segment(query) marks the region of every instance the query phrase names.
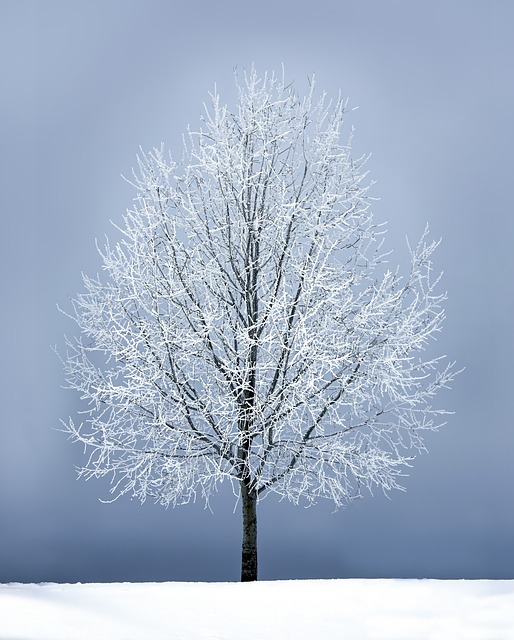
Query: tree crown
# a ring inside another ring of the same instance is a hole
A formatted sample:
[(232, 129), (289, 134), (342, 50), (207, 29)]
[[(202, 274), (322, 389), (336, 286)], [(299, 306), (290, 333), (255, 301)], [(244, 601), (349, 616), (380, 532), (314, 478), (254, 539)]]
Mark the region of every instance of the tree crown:
[(428, 241), (426, 233), (411, 251), (410, 271), (403, 277), (385, 267), (382, 227), (373, 222), (364, 158), (351, 158), (352, 132), (342, 138), (346, 101), (341, 98), (332, 103), (313, 89), (302, 99), (276, 75), (260, 78), (253, 69), (238, 86), (237, 109), (229, 110), (214, 92), (199, 130), (189, 132), (183, 161), (176, 163), (160, 147), (140, 154), (132, 182), (137, 190), (134, 207), (123, 217), (122, 242), (100, 249), (106, 279), (84, 277), (85, 292), (75, 298), (71, 314), (83, 336), (67, 342), (66, 372), (67, 382), (89, 402), (84, 424), (65, 423), (72, 438), (89, 446), (92, 454), (82, 473), (87, 477), (114, 473), (113, 492), (152, 497), (166, 505), (187, 502), (200, 493), (207, 500), (222, 480), (242, 482), (259, 496), (274, 492), (295, 502), (327, 497), (340, 506), (360, 493), (362, 487), (396, 488), (413, 449), (423, 449), (423, 431), (438, 427), (441, 412), (430, 405), (437, 390), (448, 385), (455, 375), (453, 366), (424, 355), (428, 342), (442, 329), (444, 294), (437, 292), (438, 278), (433, 278), (431, 256), (438, 243)]

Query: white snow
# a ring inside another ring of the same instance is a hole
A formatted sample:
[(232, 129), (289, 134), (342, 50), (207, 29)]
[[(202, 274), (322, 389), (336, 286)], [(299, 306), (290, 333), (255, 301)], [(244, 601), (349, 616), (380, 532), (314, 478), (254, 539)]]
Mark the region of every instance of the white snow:
[(0, 640), (217, 640), (304, 640), (365, 640), (369, 639), (414, 640), (508, 640), (514, 638), (514, 580), (440, 581), (436, 580), (362, 579), (242, 583), (208, 583), (8, 584), (0, 584)]

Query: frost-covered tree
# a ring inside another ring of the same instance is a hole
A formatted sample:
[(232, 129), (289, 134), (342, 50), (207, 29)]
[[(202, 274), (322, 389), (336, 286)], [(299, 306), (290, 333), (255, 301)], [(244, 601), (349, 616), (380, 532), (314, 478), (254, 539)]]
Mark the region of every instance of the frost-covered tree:
[(423, 432), (437, 427), (440, 413), (430, 403), (439, 388), (447, 386), (455, 375), (452, 366), (424, 354), (426, 346), (442, 327), (444, 294), (435, 292), (438, 278), (432, 279), (431, 256), (437, 244), (423, 238), (411, 252), (411, 265), (404, 275), (386, 268), (382, 228), (373, 222), (363, 159), (351, 158), (351, 133), (342, 139), (346, 101), (330, 103), (311, 88), (303, 99), (279, 77), (250, 73), (239, 84), (236, 110), (226, 108), (215, 92), (199, 129), (187, 135), (183, 160), (177, 164), (159, 148), (140, 155), (132, 183), (137, 190), (134, 209), (128, 210), (119, 229), (124, 239), (100, 250), (105, 278), (84, 278), (85, 292), (75, 298), (71, 314), (82, 332), (82, 338), (67, 341), (66, 380), (89, 403), (83, 423), (65, 422), (68, 433), (91, 450), (88, 463), (80, 473), (87, 478), (113, 474), (113, 493), (153, 499), (165, 505), (187, 503), (199, 494), (207, 501), (223, 481), (231, 482), (243, 508), (242, 580), (257, 579), (257, 503), (270, 492), (296, 503), (328, 497), (338, 507), (359, 495), (363, 488), (394, 489), (414, 450), (423, 450)]

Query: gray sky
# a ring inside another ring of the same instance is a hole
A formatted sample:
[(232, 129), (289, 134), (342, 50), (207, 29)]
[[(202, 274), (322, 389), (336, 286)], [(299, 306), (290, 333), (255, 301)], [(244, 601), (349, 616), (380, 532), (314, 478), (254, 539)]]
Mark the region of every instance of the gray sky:
[(108, 506), (97, 499), (108, 498), (108, 482), (75, 480), (74, 466), (81, 463), (82, 452), (57, 431), (59, 420), (76, 411), (77, 399), (64, 389), (61, 367), (51, 348), (76, 329), (56, 309), (81, 289), (81, 271), (94, 275), (100, 266), (93, 239), (113, 232), (109, 220), (118, 221), (134, 195), (119, 174), (130, 174), (139, 145), (146, 149), (163, 142), (179, 155), (185, 126), (195, 124), (215, 82), (225, 102), (234, 103), (233, 68), (281, 69), (301, 88), (314, 71), (319, 86), (335, 97), (340, 89), (358, 109), (348, 123), (356, 126), (355, 153), (372, 152), (369, 168), (375, 181), (375, 219), (389, 222), (389, 239), (397, 262), (406, 262), (405, 235), (417, 240), (428, 220), (433, 236), (444, 238), (435, 260), (449, 294), (446, 325), (437, 347), (467, 369), (439, 403), (455, 411), (447, 426), (428, 438), (430, 454), (419, 457), (405, 482), (408, 492), (368, 497), (335, 514), (327, 503), (305, 510), (269, 498), (260, 504), (260, 576), (265, 579), (285, 578), (364, 577), (514, 578), (514, 482), (512, 409), (513, 223), (510, 183), (513, 96), (511, 30), (514, 4), (504, 1), (317, 0), (185, 2), (129, 0), (24, 2), (11, 0), (1, 3), (0, 16), (5, 99), (2, 103), (2, 137), (6, 144), (2, 161), (2, 321), (3, 347), (0, 470), (0, 581), (231, 580), (239, 578), (240, 519), (229, 493), (213, 500), (213, 515), (200, 504), (168, 510), (124, 498)]

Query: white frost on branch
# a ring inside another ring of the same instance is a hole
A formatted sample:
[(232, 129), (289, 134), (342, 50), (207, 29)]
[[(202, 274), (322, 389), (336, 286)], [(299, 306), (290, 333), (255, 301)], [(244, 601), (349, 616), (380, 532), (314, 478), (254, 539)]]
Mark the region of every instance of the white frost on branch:
[(438, 245), (424, 237), (412, 250), (409, 275), (386, 271), (381, 227), (373, 222), (363, 159), (351, 159), (351, 137), (341, 140), (346, 101), (328, 104), (324, 95), (316, 100), (314, 89), (303, 99), (273, 75), (259, 79), (253, 70), (239, 87), (238, 108), (232, 113), (214, 93), (200, 130), (189, 132), (184, 161), (177, 165), (160, 148), (140, 154), (132, 182), (138, 191), (134, 208), (124, 215), (121, 243), (101, 249), (105, 278), (84, 278), (85, 292), (75, 297), (72, 314), (83, 336), (67, 342), (66, 379), (89, 404), (84, 422), (77, 426), (71, 419), (65, 426), (72, 438), (90, 447), (90, 459), (81, 473), (87, 477), (113, 474), (113, 493), (129, 493), (143, 500), (149, 495), (165, 505), (188, 502), (200, 493), (207, 501), (220, 482), (246, 480), (261, 497), (272, 491), (295, 502), (326, 497), (339, 506), (358, 495), (363, 487), (401, 488), (398, 483), (415, 450), (423, 450), (423, 432), (438, 427), (442, 412), (431, 405), (436, 392), (455, 377), (453, 366), (425, 356), (426, 347), (441, 329), (445, 295), (437, 292), (438, 278), (432, 279), (432, 254)]

